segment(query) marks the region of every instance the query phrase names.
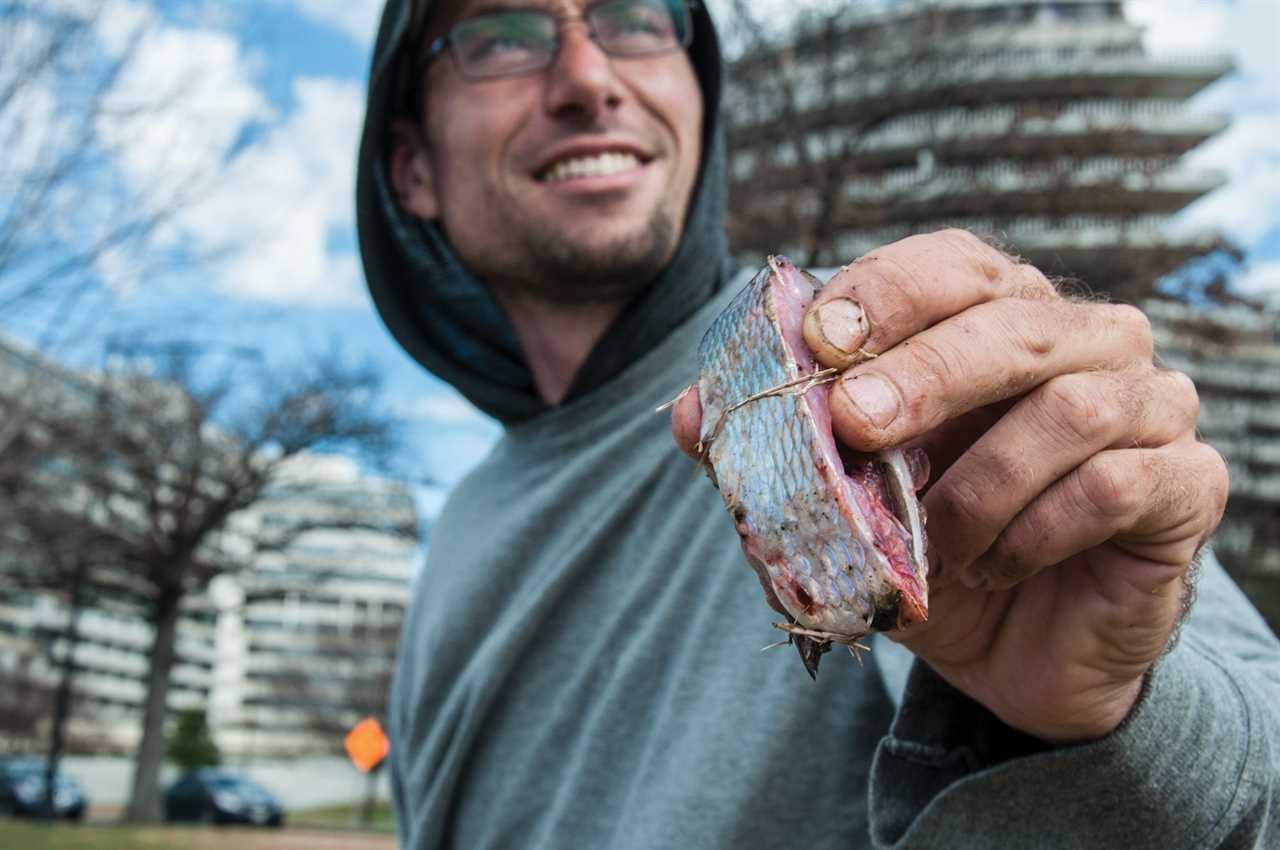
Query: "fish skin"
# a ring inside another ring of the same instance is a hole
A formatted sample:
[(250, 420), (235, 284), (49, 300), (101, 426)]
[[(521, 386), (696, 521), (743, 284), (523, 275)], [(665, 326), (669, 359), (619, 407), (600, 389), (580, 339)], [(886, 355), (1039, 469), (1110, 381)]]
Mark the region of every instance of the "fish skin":
[(804, 380), (819, 371), (800, 332), (804, 312), (822, 283), (782, 258), (770, 258), (769, 265), (756, 275), (713, 322), (700, 344), (701, 452), (703, 462), (733, 518), (744, 551), (764, 589), (767, 603), (789, 621), (778, 626), (791, 634), (812, 677), (822, 654), (833, 641), (853, 648), (870, 631), (903, 628), (927, 618), (927, 567), (923, 526), (910, 469), (901, 451), (893, 449), (873, 455), (851, 455), (847, 470), (831, 433), (827, 384)]

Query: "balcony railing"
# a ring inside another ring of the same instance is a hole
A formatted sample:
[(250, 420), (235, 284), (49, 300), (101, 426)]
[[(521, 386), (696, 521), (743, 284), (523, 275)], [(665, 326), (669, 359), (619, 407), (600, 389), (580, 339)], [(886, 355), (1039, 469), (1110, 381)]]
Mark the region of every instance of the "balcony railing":
[(1164, 248), (1183, 250), (1208, 250), (1220, 241), (1219, 235), (1209, 231), (1182, 235), (1172, 235), (1165, 231), (1169, 217), (1164, 215), (1144, 215), (1128, 217), (1075, 215), (1063, 217), (1028, 217), (1003, 219), (987, 217), (959, 217), (943, 220), (848, 232), (838, 239), (837, 254), (844, 257), (855, 257), (870, 250), (913, 234), (949, 227), (958, 227), (982, 234), (995, 235), (1014, 244), (1021, 250), (1058, 248), (1085, 249), (1103, 249), (1122, 246), (1127, 249)]
[(905, 201), (958, 195), (1042, 192), (1054, 190), (1090, 189), (1104, 187), (1135, 193), (1203, 194), (1225, 183), (1225, 174), (1219, 171), (1182, 169), (1152, 170), (1145, 161), (1138, 159), (1108, 158), (1075, 163), (1067, 167), (1038, 167), (1004, 162), (978, 167), (953, 167), (934, 171), (919, 168), (899, 169), (876, 176), (850, 180), (845, 185), (846, 198), (854, 201), (867, 202)]
[[(1021, 140), (1039, 144), (1057, 137), (1077, 138), (1103, 134), (1136, 133), (1153, 140), (1163, 136), (1190, 137), (1193, 141), (1210, 137), (1226, 128), (1229, 119), (1221, 113), (1188, 114), (1180, 101), (1106, 101), (1088, 100), (1067, 104), (1055, 109), (1038, 106), (1001, 105), (970, 109), (954, 107), (893, 119), (853, 139), (848, 128), (837, 125), (810, 132), (799, 137), (810, 160), (819, 161), (835, 157), (850, 158), (883, 156), (894, 151), (914, 151), (923, 148), (947, 149), (964, 143), (985, 144), (994, 139), (1006, 141)], [(767, 155), (783, 166), (796, 160), (796, 135), (783, 132), (772, 133), (739, 128), (733, 133), (735, 178), (746, 177), (738, 161)]]
[(794, 91), (792, 109), (803, 114), (840, 105), (890, 103), (906, 109), (923, 94), (946, 97), (946, 92), (963, 92), (966, 99), (979, 99), (985, 86), (992, 97), (1015, 85), (1008, 94), (1043, 92), (1045, 82), (1070, 81), (1064, 95), (1080, 91), (1083, 84), (1091, 83), (1094, 90), (1109, 91), (1113, 80), (1142, 80), (1144, 90), (1157, 91), (1159, 81), (1167, 82), (1168, 97), (1185, 97), (1229, 72), (1233, 66), (1229, 56), (1213, 54), (1115, 55), (1071, 49), (1026, 49), (982, 55), (950, 57), (941, 61), (923, 60), (900, 68), (852, 70), (833, 73), (820, 55), (810, 63), (798, 62), (788, 70), (788, 86), (772, 85), (765, 74), (757, 74), (732, 88), (725, 99), (729, 114), (745, 115), (752, 124), (764, 123), (782, 115), (786, 90)]

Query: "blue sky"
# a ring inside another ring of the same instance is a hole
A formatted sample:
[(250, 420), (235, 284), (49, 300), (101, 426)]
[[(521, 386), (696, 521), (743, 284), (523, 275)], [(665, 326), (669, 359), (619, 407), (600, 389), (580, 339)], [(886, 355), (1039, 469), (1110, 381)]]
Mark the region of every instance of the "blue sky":
[[(353, 208), (354, 165), (368, 61), (381, 0), (122, 0), (99, 26), (104, 46), (119, 45), (132, 25), (146, 25), (135, 74), (123, 84), (139, 96), (153, 96), (169, 82), (182, 92), (169, 112), (132, 128), (118, 165), (122, 178), (140, 185), (192, 173), (218, 174), (158, 238), (169, 246), (219, 254), (221, 262), (197, 279), (177, 277), (169, 287), (125, 285), (121, 262), (105, 257), (99, 270), (129, 322), (145, 326), (148, 316), (185, 316), (217, 329), (221, 337), (258, 342), (283, 352), (338, 333), (352, 351), (366, 353), (385, 366), (392, 405), (413, 424), (410, 450), (422, 458), (422, 468), (449, 484), (482, 455), (498, 430), (450, 390), (425, 374), (394, 346), (368, 303), (355, 250)], [(1185, 211), (1177, 227), (1221, 227), (1249, 252), (1250, 265), (1239, 285), (1280, 300), (1280, 79), (1280, 3), (1275, 0), (1129, 0), (1129, 16), (1146, 26), (1151, 50), (1235, 54), (1239, 72), (1201, 95), (1191, 108), (1232, 113), (1233, 128), (1192, 155), (1193, 163), (1225, 171), (1230, 185)], [(48, 0), (72, 7), (77, 0)]]

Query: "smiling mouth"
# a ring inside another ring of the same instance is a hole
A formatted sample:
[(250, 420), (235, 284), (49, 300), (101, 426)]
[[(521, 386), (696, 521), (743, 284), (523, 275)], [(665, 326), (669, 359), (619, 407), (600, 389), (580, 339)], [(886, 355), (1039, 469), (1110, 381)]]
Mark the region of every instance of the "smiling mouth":
[(580, 178), (609, 176), (638, 168), (645, 163), (641, 158), (630, 152), (606, 152), (598, 154), (583, 156), (575, 156), (556, 161), (542, 171), (538, 176), (540, 182), (557, 182)]

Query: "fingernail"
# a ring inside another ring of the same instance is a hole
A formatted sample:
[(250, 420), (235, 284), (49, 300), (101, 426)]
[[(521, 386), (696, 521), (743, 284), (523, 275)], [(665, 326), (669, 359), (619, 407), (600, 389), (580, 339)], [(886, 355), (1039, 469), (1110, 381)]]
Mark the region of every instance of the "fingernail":
[(844, 379), (841, 383), (841, 387), (847, 398), (870, 421), (878, 428), (884, 428), (894, 421), (899, 411), (899, 400), (896, 392), (886, 380), (874, 374), (861, 374)]
[(858, 303), (848, 298), (837, 298), (822, 305), (817, 312), (818, 322), (822, 335), (828, 344), (847, 354), (851, 354), (857, 351), (865, 341), (868, 334), (868, 325), (864, 311)]

